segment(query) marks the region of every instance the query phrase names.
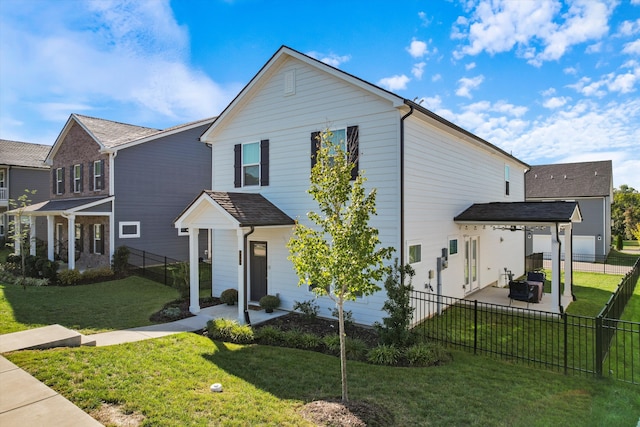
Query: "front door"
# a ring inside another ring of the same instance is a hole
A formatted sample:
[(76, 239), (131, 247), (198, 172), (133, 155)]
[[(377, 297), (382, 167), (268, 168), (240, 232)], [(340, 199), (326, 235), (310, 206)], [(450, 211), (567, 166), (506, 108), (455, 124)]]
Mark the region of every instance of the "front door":
[(467, 236), (465, 239), (465, 249), (464, 272), (465, 289), (467, 293), (477, 290), (479, 286), (479, 236)]
[(250, 262), (249, 266), (250, 270), (250, 301), (258, 301), (267, 294), (267, 242), (260, 242), (250, 241)]

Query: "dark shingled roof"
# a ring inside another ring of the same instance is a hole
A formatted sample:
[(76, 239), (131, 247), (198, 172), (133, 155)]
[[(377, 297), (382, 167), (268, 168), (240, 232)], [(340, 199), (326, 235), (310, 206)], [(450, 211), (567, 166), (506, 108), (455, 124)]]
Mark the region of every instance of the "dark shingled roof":
[(296, 222), (260, 194), (254, 193), (241, 193), (225, 192), (205, 191), (204, 193), (208, 195), (237, 221), (241, 227), (254, 226), (292, 225)]
[(92, 133), (95, 138), (107, 148), (112, 148), (127, 143), (131, 141), (149, 136), (161, 132), (160, 130), (116, 122), (108, 120), (76, 114), (72, 115)]
[(534, 166), (525, 174), (526, 198), (562, 198), (585, 197), (601, 197), (610, 195), (612, 187), (612, 164), (610, 160), (602, 161), (541, 165)]
[(530, 223), (571, 222), (577, 209), (578, 216), (580, 217), (579, 207), (577, 202), (554, 201), (552, 202), (503, 202), (474, 204), (463, 212), (455, 217), (453, 221), (464, 222), (487, 222), (508, 224), (515, 223)]
[[(100, 196), (98, 197), (90, 197), (74, 199), (67, 199), (51, 200), (42, 202), (25, 207), (23, 211), (25, 214), (34, 213), (46, 214), (48, 212), (60, 212), (72, 209), (77, 209), (89, 204), (95, 202), (105, 199), (105, 202), (109, 201), (110, 196)], [(108, 209), (110, 212), (111, 208)]]
[(52, 146), (23, 142), (4, 140), (0, 139), (0, 164), (5, 165), (48, 169), (50, 167), (43, 162)]

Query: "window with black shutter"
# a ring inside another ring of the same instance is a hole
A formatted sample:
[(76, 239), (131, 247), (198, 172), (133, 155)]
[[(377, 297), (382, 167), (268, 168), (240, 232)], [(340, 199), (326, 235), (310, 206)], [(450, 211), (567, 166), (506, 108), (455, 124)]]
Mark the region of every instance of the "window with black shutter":
[[(339, 145), (343, 150), (348, 153), (350, 163), (354, 165), (353, 169), (351, 170), (352, 180), (355, 180), (358, 174), (359, 168), (359, 133), (358, 126), (350, 126), (346, 128), (331, 130), (328, 139), (331, 142), (335, 145)], [(311, 132), (311, 167), (315, 166), (317, 153), (321, 142), (321, 132)]]
[(262, 140), (257, 142), (234, 145), (234, 187), (255, 186), (269, 186), (269, 140)]

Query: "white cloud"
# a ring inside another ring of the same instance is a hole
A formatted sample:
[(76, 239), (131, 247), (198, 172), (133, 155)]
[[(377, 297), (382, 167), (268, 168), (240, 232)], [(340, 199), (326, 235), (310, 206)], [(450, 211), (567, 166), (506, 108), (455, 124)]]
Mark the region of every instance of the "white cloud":
[(429, 19), (425, 12), (421, 11), (419, 13), (418, 11), (418, 16), (422, 24), (422, 26), (427, 27), (431, 24), (432, 19)]
[(541, 93), (543, 96), (548, 97), (555, 94), (556, 93), (556, 89), (552, 87), (552, 88), (547, 89), (541, 92)]
[(442, 78), (441, 74), (437, 73), (439, 74), (434, 74), (431, 79), (432, 83), (433, 82), (441, 81), (442, 79)]
[(407, 52), (414, 58), (420, 58), (424, 56), (424, 55), (428, 53), (427, 43), (423, 41), (418, 40), (414, 38), (410, 44), (410, 46), (406, 48)]
[(635, 21), (624, 21), (620, 24), (617, 35), (622, 36), (627, 36), (625, 37), (636, 35), (634, 34), (640, 33), (640, 18)]
[(484, 76), (480, 75), (472, 78), (462, 78), (458, 80), (458, 87), (456, 90), (456, 95), (463, 97), (471, 98), (471, 90), (474, 90), (478, 88), (484, 80)]
[(382, 78), (376, 84), (391, 91), (402, 90), (406, 89), (406, 85), (410, 80), (410, 78), (403, 74), (404, 75), (395, 75), (390, 77)]
[(552, 97), (548, 99), (542, 104), (545, 108), (552, 109), (556, 109), (561, 107), (565, 105), (570, 99), (571, 98), (563, 97)]
[(622, 48), (622, 53), (634, 55), (640, 55), (640, 39), (633, 42), (627, 43), (625, 44), (623, 50)]
[(629, 61), (619, 68), (628, 70), (618, 73), (609, 73), (601, 76), (599, 80), (594, 81), (588, 77), (584, 77), (574, 84), (566, 86), (575, 90), (585, 96), (604, 97), (608, 92), (615, 92), (623, 94), (629, 93), (635, 91), (635, 86), (640, 80), (640, 64), (635, 61)]
[(576, 75), (578, 71), (575, 67), (567, 67), (563, 69), (563, 72), (568, 75)]
[(590, 41), (597, 41), (608, 33), (608, 19), (615, 5), (601, 0), (576, 0), (571, 2), (567, 11), (563, 13), (561, 3), (557, 0), (514, 1), (504, 0), (472, 0), (468, 2), (469, 10), (473, 12), (470, 19), (462, 18), (457, 20), (451, 38), (464, 40), (468, 42), (454, 52), (454, 57), (459, 59), (467, 55), (476, 55), (484, 51), (492, 55), (497, 53), (511, 51), (515, 46), (517, 55), (525, 59), (534, 66), (540, 66), (543, 62), (559, 59), (574, 45)]
[(424, 72), (424, 68), (426, 64), (425, 62), (415, 63), (414, 65), (411, 72), (414, 77), (419, 80), (422, 79), (423, 74)]
[(332, 66), (338, 68), (343, 63), (347, 62), (351, 59), (351, 55), (339, 55), (332, 53), (327, 54), (314, 51), (310, 51), (312, 52), (307, 52), (307, 55), (319, 60), (324, 63)]
[(472, 62), (465, 65), (465, 70), (467, 70), (468, 71), (473, 69), (476, 68), (476, 63), (474, 62)]

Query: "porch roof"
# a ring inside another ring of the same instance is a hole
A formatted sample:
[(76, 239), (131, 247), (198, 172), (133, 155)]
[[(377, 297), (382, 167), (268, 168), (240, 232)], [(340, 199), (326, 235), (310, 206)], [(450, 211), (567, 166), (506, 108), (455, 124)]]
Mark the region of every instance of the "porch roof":
[[(99, 214), (111, 214), (111, 207), (110, 202), (115, 198), (112, 196), (101, 196), (99, 197), (92, 197), (73, 199), (50, 200), (27, 206), (22, 210), (22, 214), (28, 216), (40, 216), (62, 214), (62, 213), (69, 214), (75, 213), (82, 214), (85, 209), (93, 209), (89, 213), (94, 215)], [(95, 208), (105, 203), (109, 203), (108, 208), (103, 209)], [(14, 213), (17, 209), (7, 213)]]
[(272, 203), (262, 195), (257, 193), (223, 192), (204, 190), (183, 212), (175, 221), (176, 226), (188, 227), (190, 214), (204, 206), (213, 204), (215, 209), (213, 213), (215, 216), (215, 210), (221, 210), (226, 218), (232, 222), (238, 227), (263, 226), (273, 226), (294, 225), (295, 221)]
[(582, 222), (582, 217), (579, 206), (577, 202), (555, 201), (550, 202), (508, 202), (478, 203), (474, 204), (458, 215), (453, 220), (458, 223), (465, 223), (505, 225), (536, 225), (545, 224)]

